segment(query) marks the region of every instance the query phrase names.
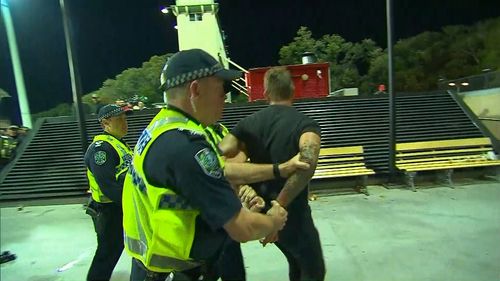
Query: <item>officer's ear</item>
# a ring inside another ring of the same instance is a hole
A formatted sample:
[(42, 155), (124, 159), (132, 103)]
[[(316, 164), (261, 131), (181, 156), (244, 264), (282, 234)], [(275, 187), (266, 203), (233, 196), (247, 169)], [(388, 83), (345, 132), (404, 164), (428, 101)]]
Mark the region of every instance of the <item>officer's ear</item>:
[(105, 129), (109, 124), (109, 120), (107, 119), (102, 119), (100, 123), (102, 128)]
[(193, 80), (193, 81), (189, 83), (189, 87), (188, 96), (189, 94), (188, 98), (191, 100), (198, 98), (200, 94), (200, 81), (198, 80)]

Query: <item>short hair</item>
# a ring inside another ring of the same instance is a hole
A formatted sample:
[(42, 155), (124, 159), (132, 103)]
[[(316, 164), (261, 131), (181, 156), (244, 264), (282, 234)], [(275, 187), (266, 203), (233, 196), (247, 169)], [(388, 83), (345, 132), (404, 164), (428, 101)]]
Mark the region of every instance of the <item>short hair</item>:
[(264, 88), (266, 92), (269, 99), (275, 101), (292, 99), (294, 90), (294, 85), (291, 76), (290, 72), (284, 67), (273, 67), (266, 72), (264, 76)]
[(192, 81), (188, 81), (190, 82), (187, 82), (172, 88), (166, 90), (165, 93), (166, 93), (168, 98), (178, 98), (186, 95), (187, 88), (188, 86)]

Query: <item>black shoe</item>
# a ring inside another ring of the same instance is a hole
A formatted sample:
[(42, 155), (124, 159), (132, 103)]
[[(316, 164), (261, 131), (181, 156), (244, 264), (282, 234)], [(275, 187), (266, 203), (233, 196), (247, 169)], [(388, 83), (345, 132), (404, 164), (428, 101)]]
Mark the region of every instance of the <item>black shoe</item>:
[(0, 264), (2, 264), (16, 259), (17, 258), (15, 254), (12, 254), (8, 251), (4, 251), (0, 256)]

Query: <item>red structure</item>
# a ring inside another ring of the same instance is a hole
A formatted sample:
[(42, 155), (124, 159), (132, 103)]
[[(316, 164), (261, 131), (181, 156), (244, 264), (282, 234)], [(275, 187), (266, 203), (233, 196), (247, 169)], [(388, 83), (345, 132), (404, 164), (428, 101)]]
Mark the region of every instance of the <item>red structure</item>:
[[(327, 97), (330, 92), (330, 80), (329, 63), (311, 63), (313, 64), (290, 65), (285, 67), (290, 71), (295, 87), (295, 99), (310, 98), (322, 98)], [(249, 70), (249, 73), (246, 73), (246, 78), (248, 89), (249, 101), (264, 100), (264, 89), (263, 80), (265, 73), (272, 67), (264, 67), (262, 68), (254, 68)]]

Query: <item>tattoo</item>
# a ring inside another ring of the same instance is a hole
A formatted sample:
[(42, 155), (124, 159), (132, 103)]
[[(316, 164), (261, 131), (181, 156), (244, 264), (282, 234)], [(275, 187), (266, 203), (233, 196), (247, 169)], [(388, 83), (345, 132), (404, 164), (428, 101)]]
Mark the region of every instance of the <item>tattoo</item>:
[(301, 145), (300, 154), (300, 161), (302, 161), (310, 164), (310, 168), (307, 170), (300, 170), (296, 171), (293, 175), (289, 177), (279, 195), (278, 196), (278, 201), (282, 206), (286, 206), (306, 187), (313, 175), (316, 168), (320, 148), (320, 144), (316, 141), (311, 140), (307, 141)]
[(319, 144), (311, 142), (307, 142), (302, 148), (301, 146), (300, 157), (300, 161), (305, 162), (311, 165), (315, 165), (317, 161), (318, 157), (319, 149)]

